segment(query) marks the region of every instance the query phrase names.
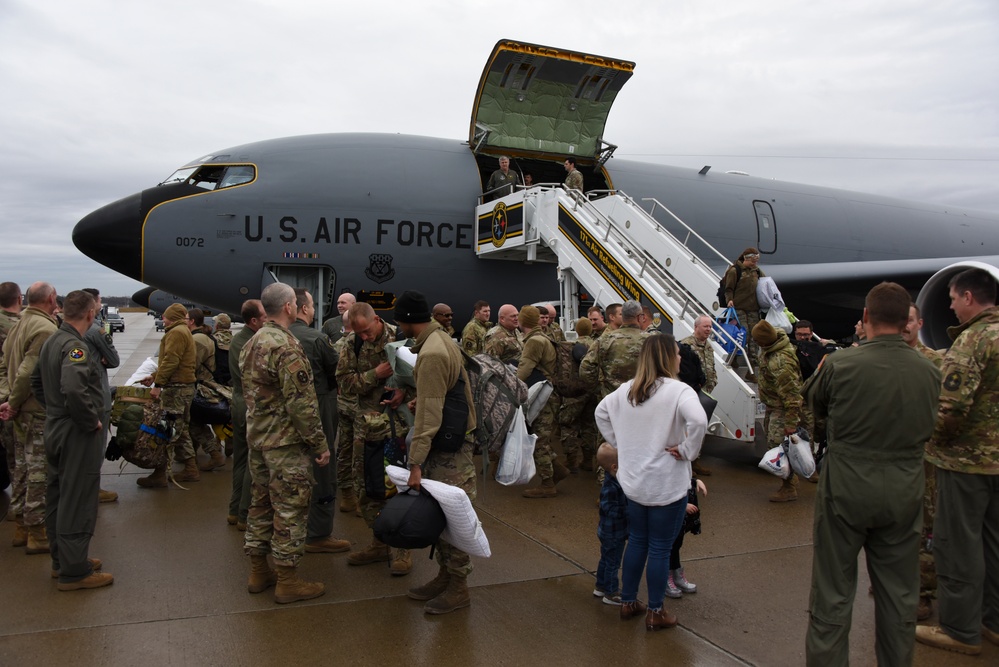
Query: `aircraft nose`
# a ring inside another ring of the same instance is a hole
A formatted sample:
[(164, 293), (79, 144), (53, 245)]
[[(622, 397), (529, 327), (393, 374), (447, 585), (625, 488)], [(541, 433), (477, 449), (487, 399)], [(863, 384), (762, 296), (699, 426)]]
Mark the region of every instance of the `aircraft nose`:
[(141, 280), (142, 194), (138, 193), (109, 204), (87, 215), (76, 224), (72, 236), (74, 245), (84, 254), (105, 266), (134, 279)]

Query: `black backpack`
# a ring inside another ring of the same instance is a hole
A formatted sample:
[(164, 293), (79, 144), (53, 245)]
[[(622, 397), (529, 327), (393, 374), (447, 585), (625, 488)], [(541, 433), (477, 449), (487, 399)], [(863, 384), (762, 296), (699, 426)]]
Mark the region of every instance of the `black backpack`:
[(725, 298), (725, 278), (729, 270), (735, 268), (735, 283), (733, 287), (733, 293), (741, 277), (741, 272), (736, 264), (731, 264), (722, 275), (716, 295), (719, 307), (723, 308), (727, 306), (727, 301)]
[(680, 366), (678, 379), (685, 383), (696, 391), (700, 390), (706, 382), (706, 377), (703, 370), (700, 358), (690, 345), (683, 343), (678, 343), (680, 354)]
[(376, 539), (392, 547), (404, 549), (420, 549), (436, 544), (446, 525), (446, 517), (439, 503), (424, 488), (417, 492), (412, 489), (404, 493), (398, 493), (389, 499), (373, 523), (372, 528)]

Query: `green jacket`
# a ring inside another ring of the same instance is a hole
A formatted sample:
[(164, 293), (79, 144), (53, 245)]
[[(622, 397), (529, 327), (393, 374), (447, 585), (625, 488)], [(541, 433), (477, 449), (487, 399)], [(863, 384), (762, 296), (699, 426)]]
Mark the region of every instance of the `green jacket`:
[(970, 474), (999, 475), (999, 307), (990, 307), (967, 322), (947, 330), (954, 342), (944, 359), (941, 371), (943, 379), (935, 430), (926, 450), (926, 460), (943, 469)]
[(197, 360), (195, 343), (191, 332), (184, 321), (179, 321), (167, 327), (166, 332), (160, 342), (157, 372), (154, 377), (156, 386), (162, 387), (168, 384), (193, 384), (196, 380), (196, 370)]
[(915, 468), (921, 468), (924, 446), (932, 431), (938, 392), (940, 374), (930, 361), (906, 344), (899, 335), (876, 336), (858, 347), (848, 348), (826, 356), (818, 371), (808, 380), (805, 391), (816, 418), (828, 417), (827, 432), (830, 450), (860, 460), (915, 464)]
[(20, 321), (10, 330), (3, 347), (3, 356), (0, 360), (0, 400), (9, 402), (11, 407), (23, 413), (44, 413), (44, 409), (31, 393), (31, 376), (37, 364), (42, 345), (58, 328), (55, 318), (35, 306), (29, 306), (22, 312)]

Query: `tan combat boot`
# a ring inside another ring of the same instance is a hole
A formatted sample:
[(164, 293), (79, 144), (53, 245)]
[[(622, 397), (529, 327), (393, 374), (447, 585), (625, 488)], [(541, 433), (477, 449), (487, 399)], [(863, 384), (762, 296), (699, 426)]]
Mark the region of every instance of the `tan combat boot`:
[(465, 577), (451, 574), (444, 592), (427, 602), (423, 609), (425, 613), (437, 615), (449, 613), (458, 609), (470, 606), (470, 597)]
[(297, 576), (297, 567), (275, 566), (277, 573), (277, 582), (275, 590), (275, 602), (282, 604), (311, 599), (321, 596), (325, 593), (325, 587), (323, 583), (306, 581), (301, 579)]
[(14, 533), (11, 543), (12, 547), (23, 547), (27, 544), (28, 538), (28, 533), (27, 529), (24, 525), (22, 520), (19, 517), (16, 521)]
[(154, 469), (153, 473), (146, 477), (141, 477), (136, 480), (137, 485), (143, 488), (166, 488), (168, 484), (166, 473), (166, 466), (165, 464)]
[(357, 498), (353, 488), (342, 489), (341, 498), (339, 504), (339, 511), (344, 513), (355, 512), (358, 508)]
[(341, 553), (349, 550), (351, 545), (348, 540), (344, 540), (336, 539), (331, 536), (312, 542), (305, 542), (305, 553)]
[(556, 496), (557, 492), (553, 478), (546, 479), (543, 479), (541, 485), (537, 487), (526, 489), (522, 494), (523, 497), (528, 498), (551, 498)]
[(393, 554), (390, 566), (390, 571), (393, 576), (401, 576), (408, 575), (412, 568), (412, 559), (410, 550), (406, 549), (396, 549)]
[(105, 503), (116, 502), (118, 499), (118, 495), (116, 492), (99, 489), (99, 503)]
[(174, 476), (174, 479), (179, 482), (195, 482), (200, 481), (200, 473), (197, 464), (196, 457), (192, 457), (184, 461), (185, 468), (179, 473)]
[(50, 553), (50, 544), (46, 534), (44, 525), (28, 526), (27, 533), (26, 554), (46, 554)]
[(348, 565), (365, 565), (380, 562), (385, 562), (390, 560), (391, 556), (391, 550), (389, 546), (374, 538), (372, 543), (363, 550), (350, 553), (347, 558)]
[(249, 593), (254, 594), (261, 593), (277, 583), (278, 577), (276, 572), (272, 570), (268, 561), (266, 555), (251, 555), (251, 571), (248, 580), (247, 589)]
[(225, 466), (226, 460), (225, 456), (223, 455), (221, 451), (215, 451), (209, 456), (211, 457), (209, 461), (199, 466), (199, 470), (208, 472)]
[(64, 583), (62, 582), (57, 583), (57, 590), (62, 591), (86, 590), (103, 587), (112, 584), (114, 580), (110, 573), (99, 571), (94, 571), (84, 579), (73, 582)]
[(450, 579), (450, 575), (445, 567), (440, 567), (439, 571), (436, 577), (426, 584), (411, 589), (407, 592), (407, 596), (412, 599), (422, 601), (428, 601), (433, 599), (442, 594), (447, 588)]
[[(88, 558), (88, 561), (93, 571), (101, 571), (103, 564), (101, 560), (97, 558)], [(52, 569), (51, 572), (51, 578), (56, 579), (60, 576), (60, 570)]]
[(796, 488), (798, 480), (796, 475), (792, 473), (791, 479), (783, 480), (781, 486), (777, 492), (770, 496), (770, 502), (787, 502), (797, 500), (798, 496)]

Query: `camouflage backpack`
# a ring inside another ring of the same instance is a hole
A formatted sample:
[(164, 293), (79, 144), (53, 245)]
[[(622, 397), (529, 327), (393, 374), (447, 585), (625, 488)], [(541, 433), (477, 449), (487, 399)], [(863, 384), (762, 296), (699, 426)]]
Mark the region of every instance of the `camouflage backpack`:
[(573, 398), (582, 396), (594, 389), (593, 385), (580, 378), (579, 371), (580, 362), (589, 349), (584, 343), (563, 341), (553, 343), (556, 353), (555, 370), (549, 379), (555, 391), (564, 398)]
[(153, 469), (166, 464), (168, 459), (167, 446), (170, 440), (172, 428), (162, 418), (162, 408), (159, 400), (151, 400), (143, 406), (143, 419), (133, 444), (122, 446), (122, 457), (127, 461), (141, 468)]
[(474, 434), (477, 451), (487, 450), (493, 453), (502, 448), (512, 420), (518, 408), (522, 407), (527, 401), (527, 385), (517, 377), (516, 371), (492, 356), (484, 353), (469, 356), (463, 352), (465, 366), (469, 379), (476, 416), (477, 424)]

